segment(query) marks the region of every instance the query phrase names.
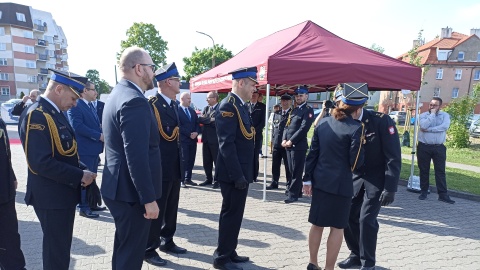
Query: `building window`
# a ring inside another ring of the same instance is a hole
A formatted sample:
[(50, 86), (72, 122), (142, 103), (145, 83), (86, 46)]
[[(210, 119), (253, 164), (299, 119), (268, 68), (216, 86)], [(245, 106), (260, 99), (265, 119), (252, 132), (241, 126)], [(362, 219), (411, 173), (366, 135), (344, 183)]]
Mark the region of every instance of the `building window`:
[(46, 64), (47, 70), (48, 68), (52, 69), (56, 69), (55, 64), (48, 63)]
[(28, 76), (28, 82), (35, 83), (37, 83), (38, 82), (37, 77), (38, 76)]
[(6, 49), (6, 43), (0, 43), (0, 51), (5, 51)]
[(457, 60), (459, 61), (463, 61), (465, 56), (465, 53), (462, 51), (461, 50), (458, 54)]
[(42, 22), (42, 20), (38, 19), (34, 19), (33, 22), (35, 25), (43, 25)]
[(33, 54), (35, 53), (34, 51), (34, 47), (32, 46), (30, 46), (26, 45), (25, 48), (25, 53)]
[(462, 70), (460, 69), (456, 69), (455, 72), (455, 78), (453, 79), (457, 80), (461, 80), (462, 74)]
[(4, 27), (0, 27), (0, 36), (4, 36), (5, 34), (5, 28)]
[(458, 97), (459, 89), (460, 88), (453, 88), (452, 91), (452, 98), (457, 98)]
[(34, 61), (27, 60), (26, 63), (26, 67), (29, 68), (36, 68), (36, 62)]
[(437, 71), (436, 75), (436, 79), (437, 79), (441, 80), (443, 77), (443, 70), (442, 68), (438, 68)]
[(436, 87), (438, 88), (434, 88), (433, 98), (434, 97), (440, 97), (440, 88)]
[(474, 80), (480, 80), (480, 70), (475, 70), (474, 76)]
[(9, 79), (9, 74), (7, 73), (0, 73), (0, 80), (4, 81), (8, 81)]
[(9, 96), (10, 95), (10, 91), (9, 87), (1, 87), (1, 95), (5, 95)]
[(46, 35), (45, 34), (44, 39), (50, 44), (54, 43), (53, 37), (52, 36), (48, 36)]
[(23, 32), (24, 34), (25, 39), (26, 38), (33, 39), (33, 32), (29, 31), (25, 31)]
[(392, 100), (393, 98), (393, 91), (390, 91), (389, 94), (389, 99)]
[(7, 66), (8, 64), (7, 59), (5, 58), (0, 58), (0, 66)]
[(477, 57), (477, 62), (480, 62), (480, 52), (478, 52)]
[(2, 17), (2, 11), (0, 11), (0, 20)]
[(16, 15), (18, 21), (21, 21), (26, 22), (25, 14), (17, 12)]

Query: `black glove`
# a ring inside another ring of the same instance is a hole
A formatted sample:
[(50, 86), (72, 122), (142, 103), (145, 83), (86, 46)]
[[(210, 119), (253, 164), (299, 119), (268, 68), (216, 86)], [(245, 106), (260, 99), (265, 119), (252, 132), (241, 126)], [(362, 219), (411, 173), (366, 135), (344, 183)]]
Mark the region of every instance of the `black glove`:
[(94, 208), (100, 206), (102, 203), (102, 199), (100, 191), (98, 186), (97, 185), (95, 179), (90, 185), (86, 187), (86, 197), (88, 204), (90, 208)]
[(395, 192), (393, 192), (383, 191), (379, 199), (380, 203), (381, 201), (381, 206), (386, 206), (394, 202)]
[(247, 182), (245, 179), (241, 179), (241, 180), (235, 182), (235, 188), (238, 189), (244, 189), (246, 188), (248, 183)]

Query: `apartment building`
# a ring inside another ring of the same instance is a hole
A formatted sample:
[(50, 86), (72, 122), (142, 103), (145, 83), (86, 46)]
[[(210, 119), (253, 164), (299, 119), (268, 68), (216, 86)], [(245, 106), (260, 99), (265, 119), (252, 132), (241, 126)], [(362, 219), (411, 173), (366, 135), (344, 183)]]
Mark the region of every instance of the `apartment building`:
[(49, 73), (48, 68), (68, 71), (68, 65), (67, 40), (61, 27), (57, 25), (51, 13), (34, 9), (32, 7), (11, 3), (0, 3), (0, 102), (19, 97), (21, 93), (28, 94), (33, 89), (45, 90), (48, 80)]
[[(433, 40), (426, 43), (422, 40), (414, 40), (414, 46), (418, 45), (418, 56), (421, 57), (420, 63), (426, 71), (424, 78), (425, 84), (421, 86), (420, 109), (421, 112), (428, 110), (428, 105), (432, 97), (441, 97), (444, 105), (448, 105), (454, 99), (470, 94), (475, 84), (480, 83), (480, 29), (471, 29), (470, 35), (468, 35), (452, 31), (452, 28), (447, 27), (441, 29), (441, 34)], [(415, 106), (412, 95), (405, 92), (384, 91), (381, 94), (379, 105), (379, 111), (386, 113), (393, 111), (401, 111), (414, 110)], [(409, 62), (409, 58), (406, 52), (397, 59)], [(480, 104), (476, 104), (475, 113), (480, 113)]]

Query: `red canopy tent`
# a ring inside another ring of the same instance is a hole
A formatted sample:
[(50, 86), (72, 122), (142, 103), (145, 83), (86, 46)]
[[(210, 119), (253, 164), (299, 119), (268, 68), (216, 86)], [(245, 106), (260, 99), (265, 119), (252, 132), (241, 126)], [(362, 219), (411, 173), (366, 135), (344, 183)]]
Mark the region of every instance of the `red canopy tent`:
[[(224, 63), (190, 80), (190, 89), (191, 93), (212, 91), (227, 92), (231, 90), (231, 76), (227, 73), (239, 68), (256, 66), (258, 70), (259, 89), (266, 92), (266, 104), (268, 108), (269, 95), (279, 95), (286, 91), (290, 91), (301, 85), (307, 85), (310, 92), (316, 92), (333, 90), (338, 83), (353, 82), (367, 82), (369, 90), (398, 90), (407, 89), (416, 91), (420, 89), (421, 83), (421, 69), (407, 63), (347, 41), (339, 37), (310, 21), (306, 21), (292, 27), (277, 32), (258, 40)], [(263, 199), (266, 200), (266, 159), (264, 159), (264, 188)], [(266, 129), (264, 140), (265, 153), (267, 153), (267, 147), (268, 129)], [(266, 114), (266, 126), (268, 126), (268, 109)], [(414, 156), (412, 153), (412, 174)], [(415, 142), (416, 129), (415, 125), (414, 138)]]
[(367, 82), (370, 90), (398, 90), (405, 89), (416, 90), (420, 89), (421, 79), (421, 68), (412, 65), (347, 41), (339, 37), (310, 21), (306, 21), (292, 27), (277, 32), (258, 40), (224, 63), (190, 80), (190, 92), (206, 92), (214, 90), (226, 93), (231, 87), (231, 77), (228, 72), (244, 67), (258, 66), (259, 89), (265, 90), (268, 83), (273, 89), (280, 90), (294, 89), (299, 85), (307, 85), (310, 91), (315, 92), (328, 90), (334, 88), (338, 83), (349, 82)]

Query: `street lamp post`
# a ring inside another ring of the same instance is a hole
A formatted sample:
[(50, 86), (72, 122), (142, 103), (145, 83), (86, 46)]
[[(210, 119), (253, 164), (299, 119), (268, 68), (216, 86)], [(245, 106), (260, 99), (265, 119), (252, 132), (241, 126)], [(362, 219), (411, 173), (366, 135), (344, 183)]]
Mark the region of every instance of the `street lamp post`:
[(215, 66), (215, 43), (213, 38), (209, 35), (205, 33), (198, 31), (196, 31), (197, 33), (207, 36), (211, 39), (213, 44), (212, 59), (212, 68), (216, 67)]

